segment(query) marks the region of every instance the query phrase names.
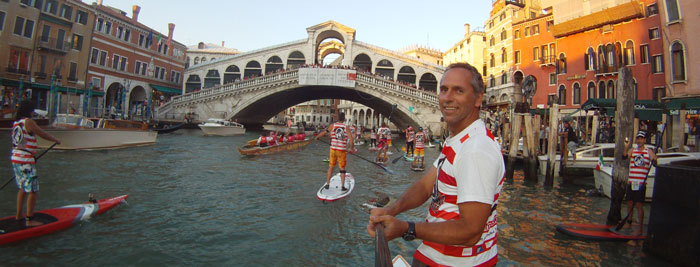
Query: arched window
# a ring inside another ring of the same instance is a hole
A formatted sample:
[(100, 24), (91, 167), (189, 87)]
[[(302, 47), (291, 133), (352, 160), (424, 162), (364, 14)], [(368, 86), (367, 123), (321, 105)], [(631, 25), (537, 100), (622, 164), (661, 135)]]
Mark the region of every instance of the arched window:
[(612, 44), (608, 44), (606, 47), (606, 53), (605, 60), (607, 64), (608, 70), (605, 72), (612, 72), (612, 70), (615, 65), (615, 57), (616, 59), (615, 50), (615, 46)]
[(589, 47), (587, 52), (585, 56), (585, 69), (588, 70), (595, 70), (596, 68), (596, 56), (595, 52), (592, 47)]
[(605, 53), (605, 49), (603, 45), (600, 45), (598, 48), (598, 59), (597, 70), (599, 70), (603, 69), (604, 66), (606, 66)]
[(299, 51), (295, 51), (291, 53), (290, 54), (287, 59), (287, 68), (293, 69), (297, 69), (298, 68), (305, 63), (305, 58), (303, 53)]
[(685, 57), (683, 45), (677, 41), (672, 44), (671, 49), (671, 55), (672, 75), (673, 81), (682, 81), (686, 80), (685, 67)]
[(490, 54), (490, 67), (495, 67), (495, 58), (493, 54)]
[(627, 65), (633, 65), (635, 64), (634, 49), (634, 45), (633, 41), (629, 40), (626, 42), (625, 49), (625, 57), (624, 64)]
[(598, 98), (606, 98), (606, 86), (605, 81), (600, 81), (598, 85)]
[(559, 104), (562, 105), (566, 105), (566, 89), (564, 85), (560, 85), (558, 92), (559, 100)]
[(241, 75), (240, 70), (236, 65), (231, 65), (226, 68), (226, 69), (224, 73), (224, 82), (222, 83), (227, 84), (233, 82), (240, 79)]
[(199, 63), (199, 57), (195, 57), (194, 60), (193, 66), (194, 65), (198, 65)]
[(507, 84), (508, 82), (508, 77), (506, 73), (503, 73), (501, 76), (501, 82), (502, 86), (503, 84)]
[(596, 90), (596, 86), (594, 82), (592, 81), (591, 80), (588, 84), (587, 88), (588, 92), (587, 91), (588, 97), (588, 99), (591, 99), (596, 98), (596, 94), (595, 96)]
[(507, 61), (507, 53), (505, 47), (504, 49), (503, 47), (501, 56), (502, 58), (502, 63), (506, 63)]
[(504, 28), (501, 33), (501, 41), (506, 40), (507, 38), (507, 32)]
[(496, 81), (495, 83), (495, 79), (493, 75), (491, 75), (489, 81), (489, 87), (495, 87)]
[(580, 104), (581, 90), (580, 85), (577, 81), (577, 83), (574, 83), (573, 88), (573, 93), (572, 91), (573, 97), (573, 105), (577, 105)]
[(615, 81), (613, 80), (609, 80), (607, 86), (607, 98), (615, 99)]
[(204, 57), (202, 57), (200, 60), (201, 63), (203, 64), (208, 60)]
[(616, 68), (613, 70), (617, 71), (621, 65), (622, 66), (624, 63), (624, 57), (621, 43), (620, 42), (616, 42), (615, 46), (616, 62)]
[(493, 36), (491, 37), (489, 42), (490, 46), (494, 46), (495, 44), (495, 39)]
[(557, 62), (556, 67), (557, 74), (565, 74), (567, 71), (567, 67), (566, 56), (563, 54), (565, 53), (561, 53), (558, 58)]

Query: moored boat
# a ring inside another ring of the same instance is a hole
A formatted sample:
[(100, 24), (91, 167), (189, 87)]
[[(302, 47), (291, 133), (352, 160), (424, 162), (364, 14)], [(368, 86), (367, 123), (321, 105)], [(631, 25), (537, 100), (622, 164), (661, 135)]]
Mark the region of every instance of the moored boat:
[(305, 146), (312, 142), (313, 139), (308, 138), (300, 141), (296, 141), (289, 143), (284, 143), (265, 147), (261, 147), (256, 145), (252, 145), (249, 143), (256, 140), (251, 140), (248, 144), (238, 149), (239, 153), (242, 155), (261, 155), (274, 153), (291, 150), (297, 149)]
[[(612, 162), (614, 159), (615, 147), (615, 143), (601, 143), (593, 145), (578, 147), (576, 150), (576, 162), (574, 163), (572, 155), (567, 151), (567, 169), (574, 169), (577, 171), (569, 173), (579, 176), (590, 176), (595, 168), (602, 154), (604, 162)], [(540, 174), (545, 174), (548, 160), (548, 154), (538, 156)], [(559, 175), (560, 167), (561, 155), (557, 153), (554, 173), (556, 177)], [(650, 149), (656, 148), (652, 145), (647, 144), (646, 147)]]
[[(612, 162), (611, 160), (610, 163), (599, 167), (594, 170), (595, 188), (604, 195), (609, 198), (611, 197), (611, 187), (613, 171)], [(657, 161), (659, 165), (663, 164), (667, 164), (672, 162), (693, 159), (700, 159), (700, 153), (671, 152), (669, 153), (659, 153)], [(656, 166), (651, 166), (647, 179), (647, 185), (645, 199), (649, 203), (652, 199), (654, 186)]]
[(90, 203), (71, 205), (53, 209), (34, 212), (34, 220), (42, 222), (42, 225), (31, 227), (26, 227), (24, 221), (16, 221), (14, 216), (6, 217), (0, 220), (0, 245), (20, 241), (26, 239), (48, 234), (68, 228), (80, 222), (88, 219), (92, 216), (101, 214), (124, 202), (128, 195), (122, 195), (122, 196), (101, 200)]
[(240, 135), (245, 134), (245, 127), (241, 124), (222, 119), (211, 118), (206, 121), (198, 125), (205, 135), (216, 136), (227, 136)]
[[(62, 142), (53, 149), (66, 150), (88, 150), (111, 149), (155, 144), (157, 137), (157, 132), (148, 130), (148, 124), (141, 122), (122, 120), (87, 118), (79, 115), (69, 114), (58, 114), (51, 126), (43, 129), (45, 131), (60, 140)], [(43, 148), (49, 148), (53, 143), (40, 137), (37, 138), (38, 147)]]

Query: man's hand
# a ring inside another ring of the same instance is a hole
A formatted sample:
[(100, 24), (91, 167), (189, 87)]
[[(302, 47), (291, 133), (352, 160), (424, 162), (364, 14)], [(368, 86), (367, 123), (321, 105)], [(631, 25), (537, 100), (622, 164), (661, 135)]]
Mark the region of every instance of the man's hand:
[(387, 241), (391, 240), (395, 238), (400, 237), (408, 230), (408, 223), (400, 220), (388, 214), (388, 210), (381, 208), (372, 209), (369, 223), (367, 227), (367, 230), (371, 237), (376, 238), (375, 224), (380, 223), (384, 225), (385, 229), (384, 233)]

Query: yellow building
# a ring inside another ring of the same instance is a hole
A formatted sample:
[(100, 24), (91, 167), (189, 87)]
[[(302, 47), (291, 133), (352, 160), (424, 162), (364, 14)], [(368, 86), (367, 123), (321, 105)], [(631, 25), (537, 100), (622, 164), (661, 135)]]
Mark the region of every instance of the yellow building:
[(486, 71), (482, 66), (485, 66), (484, 61), (484, 50), (486, 47), (486, 40), (485, 33), (483, 28), (476, 29), (475, 31), (471, 31), (469, 24), (465, 24), (465, 31), (464, 38), (462, 39), (449, 49), (443, 54), (443, 65), (446, 66), (453, 63), (460, 62), (466, 62), (479, 69), (482, 73)]
[(415, 57), (438, 65), (442, 65), (443, 59), (443, 53), (436, 49), (421, 46), (417, 45), (413, 45), (408, 47), (400, 49), (400, 52), (406, 55)]

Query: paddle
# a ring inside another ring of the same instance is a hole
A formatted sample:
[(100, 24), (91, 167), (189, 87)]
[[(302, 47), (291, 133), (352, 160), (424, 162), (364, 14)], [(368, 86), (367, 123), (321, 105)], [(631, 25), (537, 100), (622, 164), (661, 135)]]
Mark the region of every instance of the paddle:
[[(348, 153), (355, 156), (361, 159), (371, 163), (380, 167), (384, 170), (390, 173), (391, 174), (395, 173), (391, 170), (374, 161), (369, 160), (365, 158), (354, 153)], [(319, 139), (314, 139), (317, 140), (318, 140), (326, 144), (330, 145), (330, 143), (325, 141), (323, 141)]]
[[(633, 202), (632, 206), (630, 211), (622, 221), (615, 227), (615, 231), (619, 231), (624, 225), (627, 221), (631, 214), (633, 214), (634, 210), (634, 206), (636, 205), (636, 202)], [(652, 166), (650, 166), (649, 170), (645, 176), (644, 181), (645, 186), (646, 182)], [(667, 127), (666, 128), (666, 124), (664, 124), (664, 127), (662, 131), (661, 136), (663, 136)], [(657, 143), (655, 147), (654, 152), (655, 153), (658, 151), (659, 143)], [(653, 161), (652, 160), (651, 165), (653, 165)], [(641, 225), (644, 222), (640, 222)]]
[(375, 266), (377, 267), (381, 266), (382, 267), (389, 267), (393, 265), (391, 257), (386, 239), (384, 232), (384, 226), (380, 223), (375, 225), (376, 236), (375, 243)]
[[(58, 144), (56, 143), (55, 143), (49, 147), (49, 148), (45, 150), (40, 154), (36, 157), (35, 158), (35, 162), (39, 160), (41, 157), (55, 146)], [(12, 177), (1, 187), (0, 186), (0, 190), (1, 190), (8, 185), (11, 181), (15, 179), (16, 178)]]

